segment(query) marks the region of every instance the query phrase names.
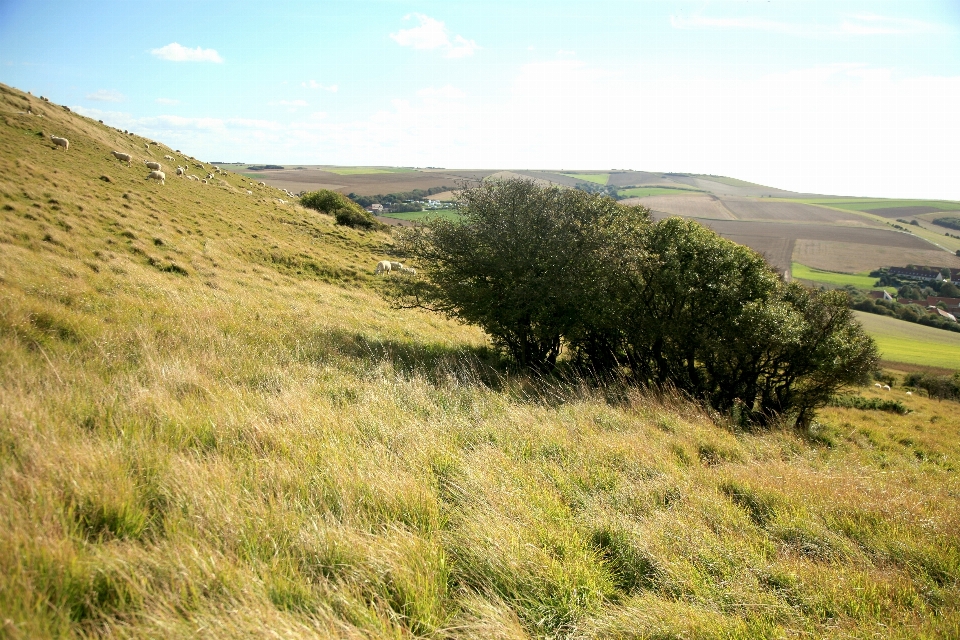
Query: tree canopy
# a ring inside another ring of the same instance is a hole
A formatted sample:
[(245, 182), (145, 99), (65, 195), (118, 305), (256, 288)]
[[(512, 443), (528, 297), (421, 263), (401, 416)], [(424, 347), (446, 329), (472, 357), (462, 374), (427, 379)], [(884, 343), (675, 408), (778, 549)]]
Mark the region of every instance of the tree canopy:
[(877, 347), (854, 320), (844, 292), (815, 292), (781, 281), (756, 252), (725, 239), (695, 222), (672, 217), (654, 223), (645, 208), (623, 206), (606, 197), (577, 190), (541, 187), (529, 180), (503, 180), (462, 191), (457, 204), (461, 221), (434, 219), (400, 237), (399, 245), (420, 266), (422, 277), (395, 280), (393, 294), (398, 305), (430, 308), (482, 328), (520, 367), (550, 372), (564, 348), (569, 350), (571, 364), (595, 379), (617, 377), (645, 386), (670, 387), (750, 423), (765, 424), (779, 416), (790, 415), (801, 425), (843, 385), (863, 380), (877, 364)]

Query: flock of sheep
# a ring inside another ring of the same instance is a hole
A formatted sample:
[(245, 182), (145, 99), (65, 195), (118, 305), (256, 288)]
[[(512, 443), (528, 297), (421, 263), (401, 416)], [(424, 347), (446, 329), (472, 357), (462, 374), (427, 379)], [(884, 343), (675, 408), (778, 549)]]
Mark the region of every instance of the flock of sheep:
[(388, 273), (395, 272), (411, 275), (416, 275), (416, 269), (404, 266), (402, 263), (385, 260), (378, 262), (378, 263), (375, 269), (375, 274), (380, 275)]
[[(874, 386), (881, 389), (885, 391), (890, 391), (891, 389), (892, 388), (888, 385), (879, 383), (875, 383)], [(911, 396), (912, 396), (912, 392), (907, 390), (906, 395)]]

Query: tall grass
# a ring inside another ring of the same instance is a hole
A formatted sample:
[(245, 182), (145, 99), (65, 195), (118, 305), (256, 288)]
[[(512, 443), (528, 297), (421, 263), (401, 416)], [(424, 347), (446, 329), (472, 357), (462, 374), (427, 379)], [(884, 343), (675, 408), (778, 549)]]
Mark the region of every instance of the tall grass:
[[(369, 271), (390, 239), (335, 227), (329, 219), (247, 198), (234, 175), (219, 189), (98, 181), (100, 173), (125, 174), (102, 158), (113, 133), (83, 119), (44, 108), (72, 141), (69, 159), (49, 154), (21, 129), (36, 125), (9, 115), (0, 132), (0, 620), (6, 638), (100, 635), (124, 637), (394, 637), (748, 638), (805, 635), (824, 637), (948, 637), (960, 633), (957, 404), (896, 395), (913, 412), (907, 416), (828, 407), (810, 432), (745, 433), (679, 399), (627, 390), (616, 394), (568, 381), (528, 381), (505, 374), (477, 331), (422, 312), (392, 310), (379, 298)], [(156, 268), (144, 255), (182, 266), (186, 275)]]

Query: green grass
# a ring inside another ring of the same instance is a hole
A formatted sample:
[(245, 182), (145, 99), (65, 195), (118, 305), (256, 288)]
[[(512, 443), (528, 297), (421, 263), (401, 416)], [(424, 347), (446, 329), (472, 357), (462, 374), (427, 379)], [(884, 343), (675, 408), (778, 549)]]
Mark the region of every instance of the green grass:
[(791, 268), (792, 277), (796, 279), (841, 287), (849, 285), (866, 290), (886, 290), (891, 293), (897, 292), (895, 287), (883, 287), (877, 286), (877, 278), (870, 277), (868, 273), (850, 274), (826, 271), (809, 267), (793, 261)]
[(888, 361), (953, 369), (960, 369), (960, 334), (878, 315), (861, 312), (856, 312), (857, 317), (871, 336), (876, 340), (883, 359)]
[(606, 185), (609, 179), (609, 174), (607, 173), (602, 174), (564, 173), (563, 175), (579, 180), (598, 184), (602, 185)]
[[(392, 308), (378, 293), (391, 279), (371, 274), (376, 261), (391, 258), (391, 235), (339, 227), (328, 216), (276, 201), (275, 190), (261, 186), (252, 196), (234, 172), (207, 185), (169, 178), (164, 186), (145, 182), (142, 169), (122, 166), (108, 154), (114, 148), (145, 159), (144, 142), (0, 85), (0, 636), (15, 638), (89, 637), (602, 638), (954, 637), (960, 625), (960, 502), (955, 477), (960, 465), (960, 405), (871, 388), (851, 390), (867, 398), (902, 401), (910, 415), (826, 407), (810, 431), (740, 432), (723, 418), (673, 396), (517, 377), (506, 372), (481, 332), (424, 310)], [(55, 151), (42, 134), (51, 129), (71, 140), (70, 152)], [(27, 101), (45, 117), (16, 115)]]
[(692, 193), (702, 193), (702, 191), (697, 189), (685, 189), (662, 187), (636, 187), (625, 189), (618, 191), (618, 195), (625, 197), (644, 197), (662, 195), (689, 195)]
[(724, 176), (714, 176), (702, 174), (696, 174), (694, 177), (731, 186), (742, 187), (758, 187), (762, 185)]
[(379, 174), (406, 173), (415, 171), (414, 169), (387, 167), (324, 167), (323, 170), (340, 175), (358, 175)]

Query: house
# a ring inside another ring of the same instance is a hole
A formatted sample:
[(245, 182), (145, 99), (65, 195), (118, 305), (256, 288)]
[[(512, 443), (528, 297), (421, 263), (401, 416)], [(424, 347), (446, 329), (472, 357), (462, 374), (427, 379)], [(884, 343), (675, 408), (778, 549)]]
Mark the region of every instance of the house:
[(955, 298), (935, 296), (928, 296), (926, 302), (926, 306), (939, 306), (939, 303), (943, 303), (944, 307), (951, 312), (960, 312), (960, 298)]
[(880, 300), (893, 301), (893, 297), (885, 290), (881, 290), (877, 291), (870, 291), (868, 294), (871, 298)]
[(934, 307), (930, 310), (934, 311), (942, 317), (954, 322), (957, 322), (957, 318), (952, 314), (939, 308)]
[(905, 268), (901, 267), (890, 267), (888, 271), (889, 274), (897, 277), (921, 281), (943, 281), (943, 276), (940, 270), (926, 267)]
[(369, 210), (376, 215), (382, 214), (384, 209), (383, 204), (375, 203), (370, 206)]

